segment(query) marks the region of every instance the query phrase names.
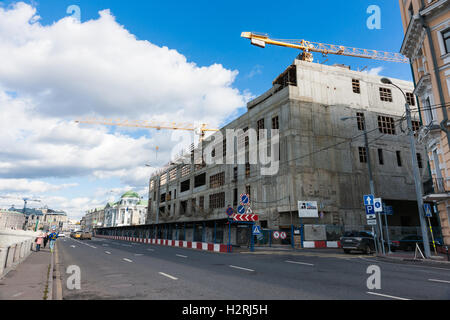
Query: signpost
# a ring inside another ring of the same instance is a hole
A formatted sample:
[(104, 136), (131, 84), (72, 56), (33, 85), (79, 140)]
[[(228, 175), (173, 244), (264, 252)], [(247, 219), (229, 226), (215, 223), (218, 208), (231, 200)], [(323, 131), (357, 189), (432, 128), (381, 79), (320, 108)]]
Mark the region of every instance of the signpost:
[(250, 207), (250, 196), (247, 194), (240, 194), (240, 204), (237, 208), (237, 213), (234, 212), (233, 208), (229, 207), (226, 211), (229, 218), (228, 221), (229, 225), (228, 246), (228, 252), (231, 252), (231, 223), (237, 223), (240, 227), (239, 223), (243, 223), (243, 228), (245, 224), (249, 224), (251, 233), (250, 251), (254, 251), (254, 236), (262, 236), (260, 226), (256, 226), (254, 222), (258, 221), (259, 217), (257, 214), (253, 214), (252, 210)]
[[(424, 211), (426, 218), (427, 216), (429, 226), (432, 239), (432, 241), (435, 253), (437, 256), (437, 252), (434, 237), (431, 224), (430, 217), (432, 217), (432, 214), (431, 205), (426, 203), (424, 205)], [(426, 245), (424, 242), (424, 246)]]
[[(381, 229), (382, 228), (381, 224), (381, 220), (377, 221), (380, 223), (377, 223), (376, 216), (380, 219), (379, 215), (380, 207), (382, 212), (381, 199), (377, 198), (376, 200), (373, 194), (363, 195), (363, 203), (365, 207), (367, 222), (368, 225), (372, 226), (372, 232), (376, 235), (374, 232), (374, 225), (376, 230), (380, 230), (381, 240), (381, 245), (382, 247), (384, 242)], [(376, 252), (380, 251), (384, 253), (383, 247), (379, 251), (377, 246), (378, 240), (376, 236), (375, 242)]]

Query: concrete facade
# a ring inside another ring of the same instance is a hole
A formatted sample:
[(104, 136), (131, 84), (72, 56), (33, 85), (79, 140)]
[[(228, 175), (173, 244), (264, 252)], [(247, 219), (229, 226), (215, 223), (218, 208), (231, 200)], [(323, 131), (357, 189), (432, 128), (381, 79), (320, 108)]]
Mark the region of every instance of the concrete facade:
[[(415, 195), (408, 139), (402, 131), (406, 126), (401, 120), (404, 110), (404, 98), (401, 92), (387, 87), (380, 82), (381, 77), (353, 71), (341, 66), (330, 66), (295, 60), (293, 64), (274, 81), (274, 86), (264, 94), (248, 103), (248, 111), (221, 129), (224, 137), (226, 129), (262, 128), (269, 129), (279, 127), (280, 137), (279, 143), (270, 147), (275, 154), (279, 154), (279, 170), (274, 175), (261, 175), (262, 164), (220, 164), (203, 166), (194, 164), (169, 166), (150, 178), (149, 200), (147, 224), (182, 223), (198, 222), (197, 228), (201, 228), (203, 222), (224, 222), (228, 216), (224, 213), (228, 206), (237, 207), (239, 194), (250, 193), (252, 211), (259, 215), (259, 224), (265, 228), (277, 229), (299, 224), (297, 201), (317, 201), (323, 214), (321, 218), (302, 219), (304, 224), (312, 223), (350, 225), (366, 225), (362, 195), (369, 193), (367, 162), (361, 162), (360, 153), (364, 146), (363, 133), (356, 118), (341, 122), (342, 117), (353, 117), (362, 112), (368, 133), (370, 154), (374, 177), (376, 195), (386, 200), (415, 201)], [(247, 163), (252, 146), (250, 130), (237, 136), (237, 143), (227, 137), (227, 157), (234, 151), (235, 163), (240, 152), (245, 154)], [(204, 154), (221, 158), (223, 145), (212, 138), (203, 142)], [(387, 134), (379, 127), (380, 117), (391, 117), (396, 129), (394, 134)], [(414, 89), (412, 82), (394, 80), (406, 92), (412, 93)], [(429, 179), (426, 163), (422, 163), (422, 181)], [(382, 101), (380, 88), (388, 90), (388, 101)], [(419, 147), (420, 159), (426, 159), (425, 151)], [(230, 236), (235, 240), (240, 235), (236, 229)], [(246, 146), (245, 137), (250, 135), (250, 146)], [(271, 145), (271, 133), (267, 132), (267, 141)], [(224, 230), (221, 241), (229, 236)]]

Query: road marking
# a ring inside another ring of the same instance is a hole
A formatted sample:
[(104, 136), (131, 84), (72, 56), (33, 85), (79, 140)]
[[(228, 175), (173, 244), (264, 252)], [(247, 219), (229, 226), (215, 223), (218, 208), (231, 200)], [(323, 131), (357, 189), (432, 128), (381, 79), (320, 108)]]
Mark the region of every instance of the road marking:
[(143, 256), (143, 254), (135, 254), (135, 256)]
[(107, 244), (102, 244), (102, 246), (110, 246)]
[(131, 247), (133, 246), (130, 245), (122, 244), (122, 246)]
[(107, 251), (104, 252), (107, 254), (111, 254), (111, 252)]
[(295, 261), (286, 260), (288, 261), (285, 261), (286, 263), (299, 264), (303, 265), (314, 266), (314, 264), (307, 263)]
[(402, 300), (412, 300), (410, 299), (404, 298), (393, 296), (382, 294), (377, 293), (373, 292), (366, 292), (369, 294), (385, 297), (393, 299)]
[(160, 272), (158, 273), (173, 280), (178, 280), (178, 278), (172, 276), (162, 272)]
[(237, 266), (229, 265), (230, 267), (243, 270), (247, 271), (254, 272), (255, 270), (250, 269)]
[(445, 280), (433, 279), (427, 279), (430, 281), (434, 282), (449, 283), (450, 285), (450, 281)]
[(188, 257), (184, 255), (176, 254), (176, 256), (184, 258), (188, 258)]
[(70, 247), (75, 248), (76, 246), (75, 245), (71, 245)]
[(156, 251), (153, 249), (146, 249), (149, 251)]
[(15, 294), (11, 297), (18, 297), (24, 293), (25, 292), (20, 292)]
[(122, 259), (128, 262), (134, 262), (132, 260), (125, 258)]

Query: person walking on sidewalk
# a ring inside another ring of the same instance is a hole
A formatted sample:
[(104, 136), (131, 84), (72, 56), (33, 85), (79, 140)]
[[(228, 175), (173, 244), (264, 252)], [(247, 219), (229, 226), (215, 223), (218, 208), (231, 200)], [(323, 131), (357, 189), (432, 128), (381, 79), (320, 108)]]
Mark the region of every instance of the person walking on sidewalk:
[(50, 249), (50, 251), (53, 252), (54, 245), (56, 241), (57, 237), (58, 239), (58, 234), (54, 228), (51, 234), (50, 232), (49, 238), (50, 244), (49, 243)]
[(40, 234), (36, 239), (36, 252), (39, 252), (40, 250), (40, 246), (42, 245), (44, 236), (41, 232)]
[(43, 241), (44, 249), (45, 249), (47, 244), (49, 240), (49, 236), (48, 232), (45, 232)]

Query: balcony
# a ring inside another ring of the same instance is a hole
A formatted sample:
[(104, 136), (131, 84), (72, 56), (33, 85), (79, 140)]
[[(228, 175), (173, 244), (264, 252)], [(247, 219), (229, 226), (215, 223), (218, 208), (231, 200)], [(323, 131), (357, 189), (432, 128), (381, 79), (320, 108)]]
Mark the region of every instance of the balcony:
[(449, 199), (450, 197), (450, 186), (449, 188), (447, 184), (445, 178), (435, 178), (427, 180), (423, 184), (423, 188), (424, 200), (430, 200), (428, 201), (437, 200)]

